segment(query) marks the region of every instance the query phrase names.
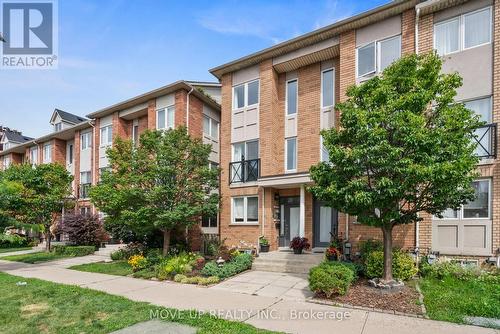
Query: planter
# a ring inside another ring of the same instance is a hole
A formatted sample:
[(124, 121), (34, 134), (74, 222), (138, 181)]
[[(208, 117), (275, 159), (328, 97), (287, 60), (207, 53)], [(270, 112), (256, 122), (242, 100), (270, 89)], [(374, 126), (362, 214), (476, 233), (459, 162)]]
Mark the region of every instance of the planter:
[(303, 249), (301, 248), (297, 248), (293, 250), (294, 252), (294, 254), (302, 254)]
[(335, 255), (328, 255), (327, 257), (328, 261), (337, 261), (338, 259), (338, 258), (337, 254), (333, 254)]
[(271, 245), (262, 245), (261, 243), (260, 248), (260, 252), (264, 253), (269, 252), (270, 246)]

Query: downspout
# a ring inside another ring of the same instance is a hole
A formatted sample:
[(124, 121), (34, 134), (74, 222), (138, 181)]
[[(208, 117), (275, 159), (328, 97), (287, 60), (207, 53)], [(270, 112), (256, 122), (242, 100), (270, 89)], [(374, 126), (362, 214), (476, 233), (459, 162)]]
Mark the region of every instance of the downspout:
[(188, 93), (187, 95), (186, 112), (186, 128), (188, 131), (189, 134), (189, 118), (190, 100), (190, 94), (193, 92), (194, 88), (195, 87), (191, 87), (191, 89)]
[[(415, 52), (418, 56), (419, 50), (419, 22), (420, 8), (416, 8), (415, 30)], [(417, 258), (418, 260), (419, 242), (419, 232), (420, 228), (419, 227), (419, 222), (418, 219), (415, 225), (415, 250), (417, 253)], [(419, 216), (418, 212), (416, 216)]]
[[(92, 152), (91, 156), (94, 158), (91, 161), (91, 170), (94, 171), (90, 174), (92, 174), (93, 184), (95, 184), (96, 178), (95, 180), (96, 174), (95, 165), (97, 150), (96, 151), (97, 143), (94, 143), (95, 139), (95, 125), (93, 121), (90, 121), (89, 124), (92, 128), (92, 144), (91, 148), (93, 152)], [(96, 210), (94, 205), (91, 206), (93, 214), (96, 214)], [(81, 135), (81, 130), (80, 132), (80, 137)], [(98, 156), (97, 159), (99, 158)]]
[(345, 236), (345, 240), (348, 241), (349, 239), (349, 214), (346, 214), (346, 221)]
[(416, 12), (415, 29), (415, 53), (418, 54), (419, 52), (419, 22), (420, 8), (416, 8)]

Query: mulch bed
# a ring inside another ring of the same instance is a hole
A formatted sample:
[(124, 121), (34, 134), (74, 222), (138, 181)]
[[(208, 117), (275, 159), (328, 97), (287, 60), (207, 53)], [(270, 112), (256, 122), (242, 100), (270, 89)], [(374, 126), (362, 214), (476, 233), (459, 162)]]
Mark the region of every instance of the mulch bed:
[(349, 290), (347, 294), (343, 296), (338, 296), (331, 298), (334, 302), (356, 306), (360, 306), (405, 313), (421, 315), (422, 311), (421, 307), (418, 303), (419, 295), (415, 288), (407, 283), (405, 285), (401, 290), (394, 292), (389, 292), (369, 286), (367, 279), (359, 279)]

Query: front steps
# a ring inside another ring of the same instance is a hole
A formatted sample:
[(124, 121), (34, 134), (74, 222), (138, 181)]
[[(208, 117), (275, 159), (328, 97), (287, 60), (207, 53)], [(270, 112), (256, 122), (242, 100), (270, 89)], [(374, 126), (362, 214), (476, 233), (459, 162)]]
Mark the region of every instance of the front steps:
[(288, 273), (307, 274), (311, 268), (322, 262), (324, 258), (324, 254), (312, 253), (295, 254), (290, 251), (273, 251), (275, 252), (264, 253), (260, 253), (258, 257), (253, 261), (252, 270), (260, 271)]

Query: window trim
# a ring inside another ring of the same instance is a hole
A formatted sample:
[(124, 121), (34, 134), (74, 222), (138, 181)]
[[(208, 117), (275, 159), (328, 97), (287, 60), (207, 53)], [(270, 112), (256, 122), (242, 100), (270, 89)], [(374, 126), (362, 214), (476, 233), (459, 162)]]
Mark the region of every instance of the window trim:
[[(89, 132), (82, 132), (80, 135), (80, 149), (81, 151), (90, 150), (92, 147), (92, 131), (87, 131)], [(84, 149), (83, 145), (83, 141), (84, 143), (83, 137), (88, 135), (88, 140), (84, 141), (86, 145)]]
[[(402, 55), (402, 33), (397, 34), (374, 40), (368, 43), (356, 47), (355, 58), (355, 63), (356, 79), (366, 79), (379, 74), (384, 70), (380, 70), (380, 43), (387, 41), (392, 39), (399, 38), (400, 43), (399, 44), (399, 60)], [(375, 53), (374, 62), (374, 66), (375, 70), (371, 72), (364, 74), (360, 75), (358, 71), (359, 57), (359, 50), (371, 44), (375, 45), (374, 51)]]
[(437, 53), (436, 42), (436, 31), (435, 27), (440, 25), (445, 24), (458, 19), (459, 27), (458, 46), (458, 50), (440, 55), (442, 57), (448, 55), (454, 54), (459, 52), (462, 51), (462, 40), (460, 36), (462, 35), (462, 24), (461, 15), (459, 15), (454, 17), (438, 22), (433, 25), (433, 50), (436, 50)]
[[(111, 134), (113, 137), (113, 133), (112, 124), (108, 124), (110, 125), (107, 125), (100, 127), (99, 131), (100, 139), (100, 146), (101, 148), (104, 147), (112, 146), (113, 139), (110, 143), (108, 140), (109, 140), (109, 132), (111, 129)], [(102, 134), (103, 130), (105, 130), (106, 134), (106, 136), (104, 137)], [(106, 142), (103, 142), (103, 138), (107, 138), (106, 139)]]
[[(293, 136), (295, 137), (291, 137), (285, 138), (285, 160), (284, 158), (285, 166), (285, 173), (293, 173), (297, 172), (298, 162), (298, 145), (297, 136)], [(288, 169), (288, 163), (287, 165), (288, 159), (288, 141), (292, 139), (295, 139), (295, 168), (293, 169)]]
[[(156, 109), (156, 129), (159, 130), (163, 130), (165, 131), (170, 129), (174, 129), (175, 125), (175, 113), (176, 109), (175, 108), (175, 104), (173, 104), (160, 108)], [(159, 128), (159, 124), (158, 119), (159, 119), (158, 115), (160, 111), (165, 111), (165, 123), (164, 128)], [(168, 112), (170, 108), (173, 108), (173, 117), (172, 121), (173, 123), (170, 127), (168, 124)]]
[[(38, 164), (38, 160), (39, 156), (38, 151), (38, 147), (36, 146), (37, 147), (32, 147), (28, 150), (30, 150), (30, 163), (35, 165)], [(35, 159), (32, 158), (34, 157)], [(33, 154), (34, 153), (36, 154)]]
[[(299, 106), (299, 93), (298, 95), (299, 85), (298, 78), (299, 77), (288, 80), (286, 80), (285, 85), (285, 116), (289, 118), (298, 116)], [(295, 113), (291, 114), (288, 113), (288, 84), (295, 81), (296, 83), (296, 108)]]
[(240, 160), (233, 161), (234, 159), (234, 145), (243, 144), (244, 144), (244, 150), (243, 154), (245, 158), (245, 160), (248, 160), (248, 146), (247, 148), (248, 143), (258, 142), (257, 143), (258, 147), (257, 158), (258, 160), (260, 157), (260, 144), (259, 139), (250, 139), (252, 140), (243, 141), (232, 143), (231, 144), (231, 161), (229, 162), (240, 162), (242, 161), (240, 157)]
[(377, 73), (380, 73), (384, 70), (381, 70), (381, 53), (382, 55), (381, 48), (381, 43), (397, 39), (399, 40), (399, 45), (398, 43), (399, 49), (399, 55), (397, 59), (400, 59), (402, 55), (402, 41), (401, 34), (399, 34), (392, 37), (390, 37), (380, 40), (377, 41), (376, 54), (376, 67)]
[[(235, 111), (243, 110), (246, 108), (257, 106), (260, 104), (260, 78), (255, 78), (257, 79), (252, 79), (248, 81), (243, 82), (236, 85), (232, 86), (232, 110)], [(248, 102), (248, 88), (249, 84), (254, 83), (254, 82), (258, 83), (257, 88), (258, 86), (257, 94), (258, 94), (256, 103), (249, 105)], [(244, 102), (242, 107), (237, 107), (235, 104), (235, 92), (236, 88), (242, 86), (243, 86), (244, 96)]]
[[(231, 197), (231, 225), (259, 225), (259, 208), (260, 202), (258, 193), (254, 195), (236, 196)], [(248, 222), (248, 211), (247, 213), (248, 207), (248, 198), (257, 198), (257, 221), (254, 221)], [(236, 199), (241, 199), (239, 198), (243, 199), (243, 222), (236, 222), (235, 219), (234, 210), (235, 212), (234, 201)]]
[[(48, 143), (43, 145), (43, 154), (42, 159), (43, 163), (52, 163), (52, 143)], [(48, 160), (46, 153), (49, 152), (49, 158)], [(48, 147), (50, 148), (47, 152), (46, 149)]]
[[(356, 78), (364, 78), (369, 76), (370, 75), (375, 75), (377, 72), (377, 40), (373, 41), (365, 44), (358, 47), (356, 47), (355, 58), (355, 64)], [(363, 74), (359, 74), (359, 50), (371, 44), (374, 44), (374, 51), (375, 55), (374, 60), (374, 71), (371, 71)]]
[[(203, 124), (203, 135), (210, 138), (211, 139), (218, 141), (220, 136), (220, 122), (219, 122), (205, 114), (203, 114), (203, 122), (204, 122), (205, 118), (209, 120), (209, 129), (210, 133), (206, 133), (205, 134), (204, 123)], [(213, 136), (212, 131), (212, 122), (215, 122), (217, 125), (217, 136), (215, 137)]]
[[(321, 75), (320, 94), (320, 104), (321, 110), (328, 110), (332, 108), (336, 105), (335, 91), (336, 87), (335, 82), (335, 77), (336, 73), (335, 71), (335, 67), (332, 66), (323, 70), (321, 70)], [(333, 77), (333, 105), (323, 106), (323, 87), (324, 85), (323, 74), (328, 71), (332, 71)]]

